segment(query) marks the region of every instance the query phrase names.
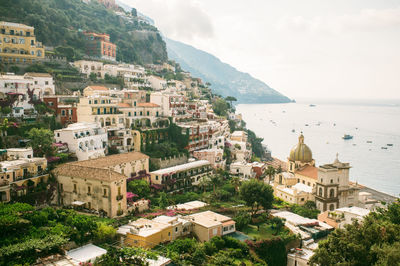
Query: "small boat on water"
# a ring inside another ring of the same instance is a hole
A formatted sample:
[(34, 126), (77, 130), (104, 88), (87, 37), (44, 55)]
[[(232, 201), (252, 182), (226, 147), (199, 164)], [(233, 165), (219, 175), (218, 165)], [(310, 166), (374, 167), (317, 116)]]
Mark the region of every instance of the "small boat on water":
[(316, 105), (312, 104), (310, 104), (309, 107), (316, 107)]
[(305, 126), (310, 126), (307, 124), (305, 124)]
[(392, 144), (387, 144), (387, 146), (391, 146), (390, 147), (394, 145)]
[(292, 129), (293, 134), (295, 131), (295, 129)]
[(345, 141), (346, 140), (353, 139), (353, 136), (346, 134), (342, 137)]
[(336, 123), (334, 123), (333, 126), (336, 126)]
[(381, 149), (387, 149), (387, 147), (381, 147)]
[(367, 141), (367, 143), (372, 143), (372, 141)]

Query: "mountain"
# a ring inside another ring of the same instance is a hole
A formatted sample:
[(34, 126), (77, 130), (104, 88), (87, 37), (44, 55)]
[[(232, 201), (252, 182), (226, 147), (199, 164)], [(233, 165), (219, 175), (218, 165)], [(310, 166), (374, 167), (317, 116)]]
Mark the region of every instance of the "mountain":
[(192, 76), (201, 78), (204, 82), (210, 82), (214, 93), (220, 94), (224, 96), (233, 96), (237, 98), (240, 103), (283, 103), (290, 102), (290, 99), (273, 89), (263, 82), (253, 77), (247, 73), (240, 72), (228, 64), (222, 62), (216, 57), (208, 53), (195, 48), (191, 46), (180, 42), (165, 38), (169, 58), (174, 60), (180, 64), (183, 69), (192, 73)]
[(136, 63), (141, 64), (165, 62), (168, 60), (165, 42), (162, 38), (157, 28), (149, 24), (140, 22), (137, 18), (121, 14), (119, 15), (96, 1), (91, 1), (87, 4), (81, 0), (0, 0), (0, 20), (5, 21), (26, 24), (35, 27), (35, 34), (38, 41), (42, 42), (46, 46), (55, 47), (72, 48), (74, 53), (72, 60), (81, 59), (85, 52), (84, 49), (85, 45), (82, 31), (90, 31), (98, 33), (106, 33), (110, 35), (111, 41), (117, 45), (117, 60), (129, 63)]

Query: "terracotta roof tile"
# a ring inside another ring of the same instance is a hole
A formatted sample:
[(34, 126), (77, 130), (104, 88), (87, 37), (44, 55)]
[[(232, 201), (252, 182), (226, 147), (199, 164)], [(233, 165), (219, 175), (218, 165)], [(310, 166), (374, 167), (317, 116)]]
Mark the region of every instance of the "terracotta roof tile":
[(119, 103), (118, 102), (117, 107), (126, 108), (128, 108), (132, 106), (128, 103)]
[(92, 167), (102, 169), (120, 164), (143, 159), (149, 158), (149, 156), (139, 152), (129, 152), (127, 153), (117, 154), (99, 158), (76, 162), (68, 163), (74, 165)]
[(318, 179), (318, 168), (310, 165), (308, 165), (297, 171), (296, 170), (296, 174), (303, 175), (301, 176), (306, 176), (312, 178), (316, 180)]
[(72, 163), (68, 163), (60, 166), (55, 169), (55, 174), (60, 175), (79, 178), (86, 179), (90, 179), (106, 181), (110, 182), (115, 181), (121, 180), (127, 178), (121, 174), (111, 170), (99, 168), (90, 167), (71, 164)]

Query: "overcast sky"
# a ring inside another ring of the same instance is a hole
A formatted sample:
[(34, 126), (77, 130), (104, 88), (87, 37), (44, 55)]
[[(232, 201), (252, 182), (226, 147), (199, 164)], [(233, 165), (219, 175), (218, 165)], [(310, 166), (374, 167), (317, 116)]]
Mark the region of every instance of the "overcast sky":
[(154, 19), (157, 27), (169, 38), (187, 43), (212, 54), (241, 71), (247, 72), (265, 82), (270, 86), (291, 98), (365, 98), (369, 99), (380, 98), (400, 98), (400, 1), (388, 0), (231, 0), (121, 0)]

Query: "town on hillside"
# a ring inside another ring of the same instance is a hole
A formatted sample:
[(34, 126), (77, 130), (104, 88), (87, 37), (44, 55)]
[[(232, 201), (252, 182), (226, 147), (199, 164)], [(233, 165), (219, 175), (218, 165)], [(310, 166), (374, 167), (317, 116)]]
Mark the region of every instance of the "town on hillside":
[[(318, 166), (310, 148), (306, 144), (308, 138), (301, 133), (285, 161), (272, 157), (263, 139), (247, 128), (240, 114), (235, 112), (236, 97), (215, 95), (208, 83), (183, 70), (175, 61), (167, 60), (145, 64), (135, 64), (118, 60), (118, 41), (102, 31), (79, 30), (84, 46), (84, 54), (78, 59), (69, 57), (58, 48), (44, 46), (36, 36), (38, 29), (33, 26), (15, 22), (0, 21), (0, 133), (0, 201), (0, 222), (1, 228), (0, 265), (310, 265), (325, 265), (323, 252), (329, 250), (324, 241), (334, 232), (353, 226), (363, 230), (363, 220), (374, 223), (372, 212), (388, 218), (391, 211), (399, 213), (399, 203), (396, 198), (367, 188), (350, 180), (351, 162), (341, 162), (339, 156)], [(99, 4), (128, 23), (153, 24), (147, 17), (123, 10), (112, 0), (98, 0)], [(82, 1), (89, 6), (93, 1)]]

